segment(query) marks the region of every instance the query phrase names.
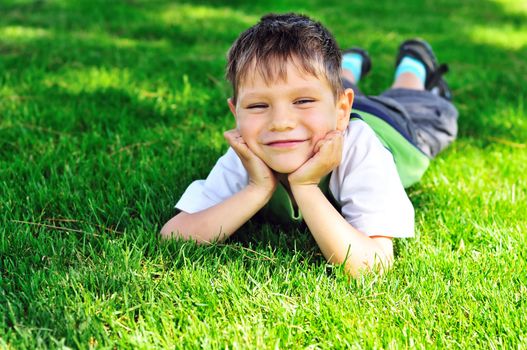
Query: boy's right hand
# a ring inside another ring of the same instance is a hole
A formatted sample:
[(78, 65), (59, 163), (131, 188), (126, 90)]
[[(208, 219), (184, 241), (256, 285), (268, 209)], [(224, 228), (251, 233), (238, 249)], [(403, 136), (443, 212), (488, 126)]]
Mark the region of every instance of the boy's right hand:
[(264, 189), (267, 193), (272, 194), (276, 188), (277, 184), (277, 179), (273, 171), (255, 154), (251, 151), (237, 129), (232, 129), (223, 133), (225, 138), (241, 160), (243, 165), (247, 171), (249, 176), (249, 186), (252, 186), (257, 189)]

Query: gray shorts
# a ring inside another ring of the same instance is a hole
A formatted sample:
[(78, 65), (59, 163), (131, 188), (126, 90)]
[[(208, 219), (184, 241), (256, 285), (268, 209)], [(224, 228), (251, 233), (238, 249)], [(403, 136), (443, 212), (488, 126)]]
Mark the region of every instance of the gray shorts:
[[(451, 102), (428, 91), (405, 89), (390, 89), (378, 96), (365, 96), (353, 85), (345, 82), (345, 87), (354, 89), (356, 95), (353, 108), (374, 114), (383, 114), (387, 115), (396, 129), (427, 155), (432, 158), (449, 145), (455, 138), (457, 134), (457, 127), (458, 111)], [(371, 111), (379, 111), (377, 113)]]

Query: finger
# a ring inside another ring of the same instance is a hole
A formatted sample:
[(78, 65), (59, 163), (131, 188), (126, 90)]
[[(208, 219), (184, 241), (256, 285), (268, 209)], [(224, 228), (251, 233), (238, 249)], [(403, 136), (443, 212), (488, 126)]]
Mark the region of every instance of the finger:
[(236, 129), (232, 129), (224, 132), (224, 137), (230, 144), (232, 143), (241, 136), (238, 130)]
[(326, 140), (321, 144), (318, 152), (315, 156), (319, 162), (325, 163), (324, 167), (334, 168), (336, 166), (340, 163), (342, 155), (342, 139), (343, 139), (341, 135), (335, 135), (330, 139)]
[(236, 128), (225, 132), (224, 136), (230, 145), (240, 158), (247, 160), (251, 159), (252, 153), (246, 144), (243, 138)]
[(316, 143), (313, 151), (315, 155), (316, 154), (319, 153), (321, 148), (325, 142), (325, 141), (326, 140), (322, 139), (320, 140)]
[(318, 141), (314, 148), (314, 153), (318, 153), (323, 145), (335, 139), (341, 139), (343, 136), (342, 132), (338, 130), (335, 130), (328, 132), (322, 139)]
[(342, 145), (343, 138), (341, 133), (332, 133), (330, 136), (328, 133), (327, 138), (325, 138), (320, 144), (320, 148), (319, 152), (323, 150), (325, 151), (323, 152), (328, 152), (333, 151), (338, 148)]
[(329, 132), (325, 135), (328, 137), (342, 136), (343, 135), (342, 131), (338, 130), (334, 130)]
[(228, 142), (231, 146), (235, 147), (240, 144), (246, 144), (244, 139), (243, 138), (237, 130), (230, 130), (224, 133), (224, 137)]

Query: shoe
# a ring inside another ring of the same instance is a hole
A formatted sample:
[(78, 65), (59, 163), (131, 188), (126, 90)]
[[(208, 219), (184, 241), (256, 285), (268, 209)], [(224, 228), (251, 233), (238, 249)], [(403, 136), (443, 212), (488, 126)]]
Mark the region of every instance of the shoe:
[(360, 78), (361, 80), (371, 71), (372, 65), (371, 59), (369, 55), (365, 50), (358, 47), (353, 47), (348, 49), (347, 49), (342, 52), (342, 56), (343, 56), (347, 53), (356, 53), (362, 56), (363, 60), (362, 61), (361, 74)]
[(421, 39), (411, 39), (404, 42), (400, 46), (396, 61), (396, 68), (404, 57), (409, 56), (422, 62), (426, 70), (425, 89), (442, 97), (449, 101), (452, 100), (452, 93), (443, 77), (444, 74), (448, 72), (448, 64), (439, 64), (430, 44)]

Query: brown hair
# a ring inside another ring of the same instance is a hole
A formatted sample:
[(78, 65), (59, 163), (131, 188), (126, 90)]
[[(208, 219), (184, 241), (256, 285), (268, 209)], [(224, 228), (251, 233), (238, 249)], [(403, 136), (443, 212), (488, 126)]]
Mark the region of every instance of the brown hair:
[(233, 101), (236, 102), (239, 85), (247, 76), (251, 69), (256, 69), (261, 76), (268, 82), (277, 78), (285, 79), (287, 63), (291, 62), (296, 65), (298, 69), (318, 77), (324, 77), (329, 84), (336, 99), (343, 91), (341, 76), (341, 54), (338, 46), (333, 36), (321, 23), (314, 21), (307, 16), (291, 13), (285, 14), (269, 14), (261, 18), (260, 22), (240, 34), (229, 50), (227, 59), (226, 76), (233, 88)]

